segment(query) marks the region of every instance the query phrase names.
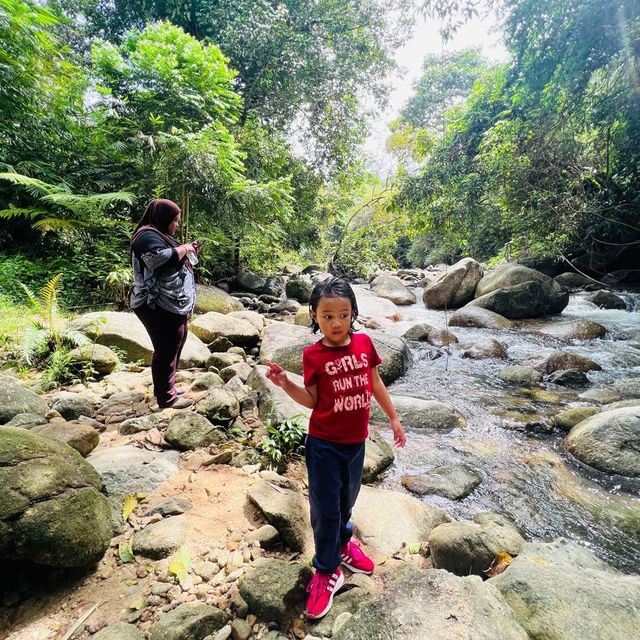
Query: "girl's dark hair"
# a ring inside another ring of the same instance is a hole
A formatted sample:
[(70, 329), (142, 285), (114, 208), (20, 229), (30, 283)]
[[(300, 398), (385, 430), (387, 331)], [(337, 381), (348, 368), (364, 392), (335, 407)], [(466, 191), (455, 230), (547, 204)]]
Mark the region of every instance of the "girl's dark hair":
[[(352, 288), (348, 282), (342, 278), (336, 277), (331, 277), (316, 284), (313, 289), (310, 297), (309, 306), (310, 310), (316, 312), (319, 303), (321, 299), (326, 297), (335, 298), (341, 297), (350, 300), (352, 308), (352, 313), (350, 333), (354, 332), (353, 324), (358, 315), (358, 309), (356, 297)], [(312, 333), (316, 333), (319, 329), (319, 325), (312, 315), (311, 322)]]

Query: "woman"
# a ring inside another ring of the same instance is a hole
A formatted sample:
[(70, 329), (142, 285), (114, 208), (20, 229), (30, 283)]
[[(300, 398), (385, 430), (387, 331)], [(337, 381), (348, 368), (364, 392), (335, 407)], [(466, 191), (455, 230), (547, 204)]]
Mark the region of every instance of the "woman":
[(131, 239), (131, 255), (134, 278), (134, 285), (130, 300), (130, 306), (145, 327), (151, 339), (154, 350), (151, 365), (154, 391), (159, 407), (186, 408), (193, 404), (193, 400), (178, 397), (179, 393), (175, 386), (175, 375), (181, 352), (187, 337), (187, 320), (195, 305), (195, 287), (192, 263), (201, 246), (196, 243), (180, 244), (173, 239), (181, 217), (181, 210), (174, 202), (164, 199), (155, 199), (150, 202)]

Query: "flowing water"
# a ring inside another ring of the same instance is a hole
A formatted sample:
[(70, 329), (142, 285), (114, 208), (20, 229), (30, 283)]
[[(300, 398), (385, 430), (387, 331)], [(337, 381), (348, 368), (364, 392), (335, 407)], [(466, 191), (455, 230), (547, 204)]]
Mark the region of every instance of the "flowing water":
[[(462, 345), (490, 338), (498, 339), (506, 348), (510, 361), (491, 359), (480, 360), (464, 359), (459, 345), (450, 346), (448, 354), (436, 359), (429, 358), (434, 348), (425, 343), (411, 342), (414, 362), (407, 374), (388, 387), (391, 393), (439, 400), (454, 406), (463, 413), (468, 422), (467, 428), (448, 431), (414, 430), (407, 423), (408, 439), (406, 448), (396, 452), (396, 461), (381, 486), (399, 490), (403, 475), (426, 474), (435, 467), (462, 462), (482, 475), (482, 483), (466, 498), (455, 502), (435, 495), (422, 497), (426, 503), (447, 510), (455, 519), (467, 519), (481, 511), (494, 511), (511, 518), (527, 539), (548, 541), (561, 536), (580, 542), (611, 565), (626, 572), (640, 573), (640, 481), (603, 474), (579, 462), (563, 449), (564, 433), (555, 430), (552, 434), (538, 435), (523, 431), (525, 423), (548, 423), (553, 415), (570, 407), (594, 405), (577, 398), (581, 391), (544, 383), (545, 388), (561, 398), (553, 404), (531, 400), (524, 391), (502, 383), (495, 375), (507, 364), (532, 364), (556, 348), (589, 357), (602, 366), (603, 372), (589, 372), (590, 388), (609, 387), (619, 378), (640, 376), (640, 293), (621, 293), (630, 310), (602, 310), (587, 302), (584, 294), (573, 294), (566, 311), (550, 320), (590, 319), (601, 324), (609, 330), (606, 339), (567, 341), (520, 329), (498, 330), (451, 327)], [(416, 323), (428, 323), (437, 327), (445, 327), (445, 312), (426, 309), (420, 301), (422, 291), (416, 288), (417, 304), (401, 308), (402, 320), (385, 329), (399, 336)]]

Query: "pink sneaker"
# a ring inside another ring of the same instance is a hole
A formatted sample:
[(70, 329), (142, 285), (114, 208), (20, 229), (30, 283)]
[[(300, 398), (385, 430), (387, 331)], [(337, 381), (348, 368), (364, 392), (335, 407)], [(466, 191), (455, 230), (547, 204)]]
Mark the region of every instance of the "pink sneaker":
[(360, 548), (360, 542), (355, 540), (351, 540), (341, 547), (340, 552), (342, 564), (355, 573), (372, 574), (375, 568), (375, 564)]
[(316, 572), (308, 585), (307, 590), (310, 594), (307, 603), (307, 617), (310, 619), (317, 619), (322, 617), (328, 613), (332, 606), (334, 594), (340, 589), (344, 581), (344, 577), (339, 567), (332, 574), (326, 573)]

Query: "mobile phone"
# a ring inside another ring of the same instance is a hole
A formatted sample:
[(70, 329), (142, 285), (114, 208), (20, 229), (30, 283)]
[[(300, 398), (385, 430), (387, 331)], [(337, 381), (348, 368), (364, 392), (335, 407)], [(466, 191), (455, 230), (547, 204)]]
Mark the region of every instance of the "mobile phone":
[(205, 240), (197, 240), (199, 241), (195, 241), (193, 244), (199, 248), (200, 247), (205, 243)]

